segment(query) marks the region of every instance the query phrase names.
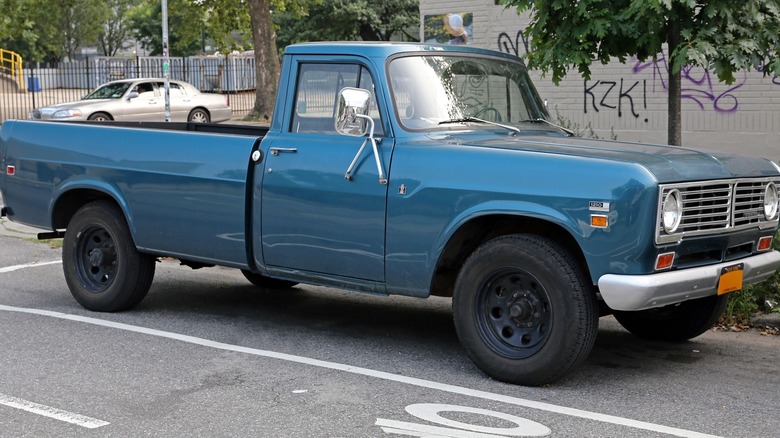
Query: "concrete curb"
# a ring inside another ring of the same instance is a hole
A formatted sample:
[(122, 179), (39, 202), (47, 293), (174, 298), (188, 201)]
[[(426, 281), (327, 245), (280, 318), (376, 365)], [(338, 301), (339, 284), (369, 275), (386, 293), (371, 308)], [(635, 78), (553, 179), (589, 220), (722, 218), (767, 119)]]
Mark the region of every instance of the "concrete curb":
[(0, 236), (11, 237), (26, 239), (37, 239), (37, 234), (48, 230), (39, 229), (16, 223), (10, 221), (6, 218), (0, 218)]
[(772, 313), (768, 314), (764, 314), (756, 316), (751, 319), (751, 324), (757, 325), (757, 324), (778, 329), (780, 329), (780, 313)]

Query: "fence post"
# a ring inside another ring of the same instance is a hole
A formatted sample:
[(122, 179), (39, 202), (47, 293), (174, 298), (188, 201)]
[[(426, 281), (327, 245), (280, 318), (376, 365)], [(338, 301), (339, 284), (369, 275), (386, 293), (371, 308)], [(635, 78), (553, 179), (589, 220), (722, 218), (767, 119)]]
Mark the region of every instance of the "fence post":
[[(30, 92), (32, 99), (32, 109), (36, 109), (36, 104), (35, 97), (36, 93), (32, 90), (29, 89), (31, 84), (33, 84), (33, 79), (35, 75), (35, 67), (31, 66), (30, 71), (30, 73), (28, 81), (28, 91)], [(39, 67), (39, 62), (34, 63)]]
[(227, 54), (226, 53), (225, 58), (226, 82), (225, 86), (226, 90), (226, 97), (228, 106), (230, 106), (230, 90), (231, 92), (230, 83), (230, 70), (229, 55)]

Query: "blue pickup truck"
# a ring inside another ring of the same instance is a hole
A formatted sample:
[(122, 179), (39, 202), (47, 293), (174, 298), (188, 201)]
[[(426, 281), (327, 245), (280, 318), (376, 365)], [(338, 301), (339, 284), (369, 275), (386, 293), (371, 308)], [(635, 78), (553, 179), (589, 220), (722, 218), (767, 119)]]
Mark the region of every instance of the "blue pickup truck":
[(285, 53), (271, 127), (150, 123), (75, 123), (8, 120), (0, 132), (0, 188), (4, 202), (2, 216), (46, 230), (39, 238), (64, 237), (62, 257), (66, 282), (75, 299), (87, 309), (112, 312), (130, 309), (144, 298), (153, 280), (156, 258), (173, 257), (192, 267), (219, 265), (239, 269), (256, 287), (282, 289), (303, 282), (383, 295), (452, 296), (454, 324), (465, 351), (480, 369), (497, 380), (535, 386), (555, 381), (582, 362), (592, 349), (600, 316), (611, 314), (627, 329), (640, 337), (672, 341), (691, 339), (709, 329), (722, 313), (730, 292), (767, 278), (780, 266), (780, 255), (771, 248), (778, 225), (779, 167), (769, 160), (712, 154), (684, 148), (576, 138), (552, 122), (520, 59), (505, 54), (469, 47), (398, 43), (322, 43), (289, 46)]

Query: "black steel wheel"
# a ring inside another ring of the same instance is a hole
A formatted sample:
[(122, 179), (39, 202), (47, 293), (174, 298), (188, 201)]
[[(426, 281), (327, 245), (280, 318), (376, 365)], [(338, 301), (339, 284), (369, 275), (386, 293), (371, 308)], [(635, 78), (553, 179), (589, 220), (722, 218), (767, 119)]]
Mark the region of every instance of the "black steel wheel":
[(286, 280), (277, 279), (264, 276), (258, 273), (252, 272), (248, 270), (241, 270), (244, 277), (257, 287), (265, 289), (288, 289), (298, 284), (298, 283)]
[(84, 206), (78, 210), (69, 223), (63, 242), (63, 267), (66, 280), (70, 290), (74, 297), (81, 305), (90, 310), (111, 312), (124, 310), (134, 307), (146, 296), (151, 285), (155, 268), (155, 258), (138, 252), (131, 237), (127, 224), (121, 211), (114, 203), (106, 201), (95, 201)]
[(535, 386), (554, 382), (585, 360), (593, 346), (598, 327), (598, 309), (592, 282), (576, 259), (563, 248), (551, 240), (540, 236), (517, 234), (497, 238), (485, 243), (468, 258), (459, 274), (453, 296), (453, 311), (455, 327), (460, 340), (469, 356), (480, 369), (492, 378), (510, 383)]
[(508, 267), (495, 271), (480, 284), (475, 298), (477, 307), (475, 317), (482, 337), (495, 352), (507, 358), (520, 359), (531, 356), (543, 348), (549, 337), (553, 319), (552, 309), (549, 296), (545, 288), (537, 278), (523, 269)]
[(673, 305), (639, 311), (614, 311), (613, 314), (616, 320), (627, 330), (636, 336), (646, 339), (673, 342), (681, 342), (697, 337), (711, 328), (718, 320), (724, 311), (728, 301), (728, 295), (706, 297), (687, 301)]

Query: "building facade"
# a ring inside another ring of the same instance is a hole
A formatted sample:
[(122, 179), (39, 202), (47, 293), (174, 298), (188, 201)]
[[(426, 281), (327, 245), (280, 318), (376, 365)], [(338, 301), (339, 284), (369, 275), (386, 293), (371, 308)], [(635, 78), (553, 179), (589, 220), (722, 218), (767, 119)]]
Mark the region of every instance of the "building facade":
[[(668, 64), (664, 55), (660, 53), (655, 60), (638, 61), (634, 57), (623, 64), (615, 61), (605, 65), (593, 64), (591, 80), (584, 80), (576, 70), (570, 70), (564, 80), (557, 86), (537, 72), (531, 72), (540, 94), (547, 102), (552, 118), (588, 135), (621, 140), (665, 144), (667, 139)], [(707, 150), (729, 152), (765, 157), (780, 161), (780, 77), (766, 77), (755, 71), (737, 73), (735, 82), (729, 85), (718, 82), (717, 76), (702, 68), (685, 68), (682, 73), (683, 103), (682, 124), (684, 145)], [(516, 9), (497, 5), (495, 0), (420, 0), (421, 21), (420, 34), (422, 41), (468, 44), (523, 56), (531, 49), (522, 33), (529, 22), (529, 15), (518, 15)]]

